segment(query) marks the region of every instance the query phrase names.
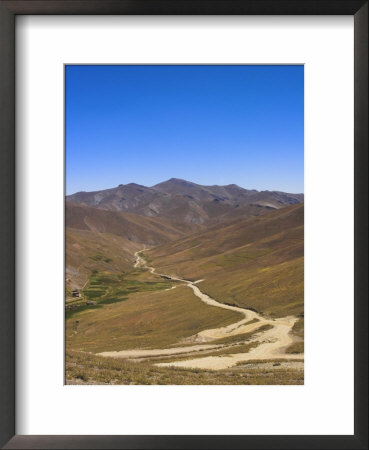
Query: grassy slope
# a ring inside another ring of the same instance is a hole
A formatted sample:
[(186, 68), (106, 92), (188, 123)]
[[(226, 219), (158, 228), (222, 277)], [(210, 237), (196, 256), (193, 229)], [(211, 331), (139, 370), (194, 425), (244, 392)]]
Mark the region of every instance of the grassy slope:
[(160, 290), (165, 289), (169, 289), (173, 283), (159, 279), (152, 280), (150, 279), (142, 279), (142, 269), (138, 269), (134, 271), (114, 273), (108, 272), (100, 272), (92, 274), (89, 278), (82, 291), (82, 298), (71, 298), (67, 300), (66, 318), (68, 319), (84, 310), (101, 308), (103, 305), (116, 303), (127, 300), (129, 294), (137, 292), (143, 292)]
[(295, 324), (292, 330), (294, 335), (296, 336), (298, 340), (292, 344), (286, 349), (286, 353), (295, 354), (305, 353), (304, 352), (304, 319), (302, 316)]
[(157, 290), (154, 294), (150, 292), (137, 292), (128, 295), (128, 299), (118, 303), (106, 304), (97, 309), (93, 308), (74, 313), (72, 317), (66, 321), (66, 339), (67, 349), (95, 352), (141, 348), (158, 348), (177, 343), (180, 339), (193, 335), (204, 329), (226, 325), (242, 319), (241, 315), (235, 312), (207, 306), (198, 299), (188, 287), (179, 286), (174, 290)]
[(284, 367), (262, 368), (252, 365), (246, 370), (242, 367), (216, 371), (162, 367), (157, 367), (147, 362), (138, 363), (125, 360), (104, 357), (72, 351), (67, 351), (66, 358), (66, 376), (67, 384), (119, 384), (123, 385), (132, 384), (145, 385), (149, 384), (172, 385), (291, 385), (304, 384), (304, 371)]
[(158, 247), (146, 252), (155, 267), (159, 268), (165, 273), (177, 274), (192, 279), (206, 279), (200, 284), (201, 289), (220, 301), (235, 304), (239, 306), (253, 308), (260, 312), (276, 316), (303, 314), (303, 295), (304, 265), (303, 261), (304, 243), (304, 214), (303, 203), (271, 212), (265, 215), (224, 225), (216, 226), (204, 232)]
[(123, 212), (101, 210), (83, 205), (79, 205), (66, 201), (66, 277), (67, 295), (74, 289), (81, 289), (88, 277), (94, 270), (101, 271), (109, 271), (113, 272), (130, 270), (134, 262), (133, 252), (143, 248), (143, 245), (156, 245), (168, 242), (183, 236), (188, 231), (185, 224), (172, 224), (167, 220), (140, 216)]
[[(148, 361), (139, 363), (97, 357), (75, 352), (82, 351), (94, 352), (140, 348), (156, 348), (169, 346), (204, 329), (226, 325), (241, 319), (240, 314), (204, 305), (188, 288), (181, 286), (169, 291), (164, 290), (170, 283), (142, 270), (132, 270), (133, 253), (149, 241), (163, 244), (145, 253), (150, 263), (168, 273), (175, 273), (193, 279), (206, 278), (199, 287), (218, 300), (252, 308), (276, 316), (303, 313), (303, 204), (268, 213), (264, 216), (248, 219), (239, 219), (184, 238), (185, 232), (166, 222), (130, 214), (101, 211), (95, 215), (95, 209), (81, 206), (67, 217), (66, 246), (67, 289), (84, 286), (85, 300), (94, 300), (98, 304), (67, 312), (66, 324), (67, 378), (70, 383), (164, 384), (302, 384), (304, 374), (289, 368), (276, 371), (238, 368), (219, 372), (158, 368)], [(303, 339), (303, 319), (296, 324), (294, 332)], [(302, 341), (293, 344), (288, 352), (299, 353), (303, 347)]]
[(93, 231), (101, 234), (106, 232), (117, 235), (129, 240), (150, 245), (156, 245), (168, 242), (174, 239), (185, 236), (186, 233), (192, 231), (192, 228), (184, 223), (179, 224), (162, 218), (140, 216), (140, 215), (119, 211), (108, 211), (66, 201), (66, 226), (70, 228)]
[(66, 277), (67, 299), (73, 289), (81, 289), (93, 271), (109, 271), (113, 273), (121, 272), (123, 270), (131, 270), (134, 260), (133, 253), (143, 247), (140, 244), (130, 241), (119, 236), (108, 233), (97, 233), (87, 230), (82, 230), (66, 228)]

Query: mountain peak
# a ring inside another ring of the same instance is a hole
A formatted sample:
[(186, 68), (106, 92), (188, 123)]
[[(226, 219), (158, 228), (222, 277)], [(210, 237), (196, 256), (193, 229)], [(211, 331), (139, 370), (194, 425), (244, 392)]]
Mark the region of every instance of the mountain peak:
[(118, 187), (124, 187), (128, 186), (135, 187), (145, 187), (145, 186), (135, 183), (131, 182), (133, 183), (121, 184), (119, 184)]
[(170, 179), (159, 184), (169, 183), (185, 185), (193, 185), (194, 183), (188, 181), (183, 179), (177, 178), (170, 178)]
[(196, 185), (196, 184), (183, 179), (177, 178), (171, 178), (167, 180), (152, 186), (152, 188), (157, 189), (175, 189), (192, 188), (199, 185)]
[(130, 183), (106, 190), (91, 192), (77, 193), (67, 197), (67, 200), (96, 208), (114, 211), (123, 211), (149, 217), (153, 216), (178, 221), (182, 221), (195, 226), (231, 218), (242, 214), (247, 216), (258, 215), (267, 211), (271, 208), (278, 209), (284, 206), (303, 202), (303, 195), (263, 191), (247, 190), (235, 184), (206, 186), (197, 184), (183, 179), (173, 177), (149, 188), (136, 183)]

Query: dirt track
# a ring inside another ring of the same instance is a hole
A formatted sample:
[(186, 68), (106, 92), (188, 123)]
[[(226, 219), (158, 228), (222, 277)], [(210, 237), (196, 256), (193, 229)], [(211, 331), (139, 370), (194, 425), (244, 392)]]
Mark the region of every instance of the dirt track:
[[(189, 359), (180, 361), (157, 363), (158, 366), (170, 366), (216, 370), (228, 368), (240, 363), (253, 360), (296, 359), (303, 361), (304, 355), (286, 354), (285, 349), (296, 340), (290, 332), (297, 318), (291, 316), (278, 319), (268, 319), (253, 311), (221, 303), (215, 300), (202, 292), (197, 285), (204, 280), (198, 280), (194, 282), (180, 278), (156, 272), (155, 268), (148, 266), (140, 255), (141, 250), (135, 253), (136, 260), (133, 267), (146, 267), (151, 273), (166, 277), (174, 281), (180, 282), (192, 289), (194, 293), (200, 300), (209, 305), (238, 312), (244, 315), (243, 319), (228, 326), (205, 330), (185, 340), (187, 345), (165, 349), (130, 350), (100, 353), (99, 355), (122, 358), (135, 358), (177, 355), (181, 356), (185, 354)], [(224, 355), (196, 357), (199, 351), (209, 351), (215, 349), (230, 348), (226, 345), (210, 345), (213, 340), (252, 332), (256, 334), (247, 342), (256, 342), (260, 344), (246, 353), (237, 353)], [(264, 325), (270, 325), (274, 328), (258, 333), (257, 330)], [(199, 343), (189, 347), (188, 343)], [(250, 324), (253, 319), (258, 320)]]

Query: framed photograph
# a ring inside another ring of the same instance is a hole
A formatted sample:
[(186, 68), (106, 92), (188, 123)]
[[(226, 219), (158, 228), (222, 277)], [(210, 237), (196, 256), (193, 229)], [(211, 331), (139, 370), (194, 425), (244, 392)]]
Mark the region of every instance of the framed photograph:
[(5, 448), (367, 448), (368, 208), (368, 5), (366, 1), (278, 2), (167, 2), (86, 1), (0, 1), (1, 101), (1, 290), (1, 445)]
[[(65, 335), (67, 384), (178, 385), (294, 385), (304, 383), (304, 197), (303, 193), (304, 153), (304, 65), (65, 65), (66, 178), (65, 239), (66, 316)], [(269, 190), (274, 182), (278, 189)]]

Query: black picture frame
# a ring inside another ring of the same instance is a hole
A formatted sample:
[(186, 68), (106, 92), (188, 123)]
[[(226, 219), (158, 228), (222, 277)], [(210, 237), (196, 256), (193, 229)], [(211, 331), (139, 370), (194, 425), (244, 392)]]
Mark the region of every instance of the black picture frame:
[[(368, 253), (368, 1), (362, 0), (49, 0), (33, 1), (11, 0), (0, 2), (0, 250), (0, 445), (8, 449), (95, 449), (99, 448), (120, 449), (223, 449), (368, 449)], [(15, 326), (15, 297), (16, 289), (15, 266), (15, 228), (16, 224), (15, 205), (15, 16), (21, 14), (85, 14), (89, 15), (118, 14), (130, 15), (134, 14), (161, 15), (177, 14), (226, 15), (354, 15), (354, 40), (355, 80), (354, 99), (355, 128), (354, 132), (355, 196), (354, 202), (355, 258), (354, 292), (355, 314), (355, 367), (354, 382), (355, 416), (354, 435), (344, 436), (246, 436), (133, 436), (129, 435), (111, 436), (15, 436)]]

